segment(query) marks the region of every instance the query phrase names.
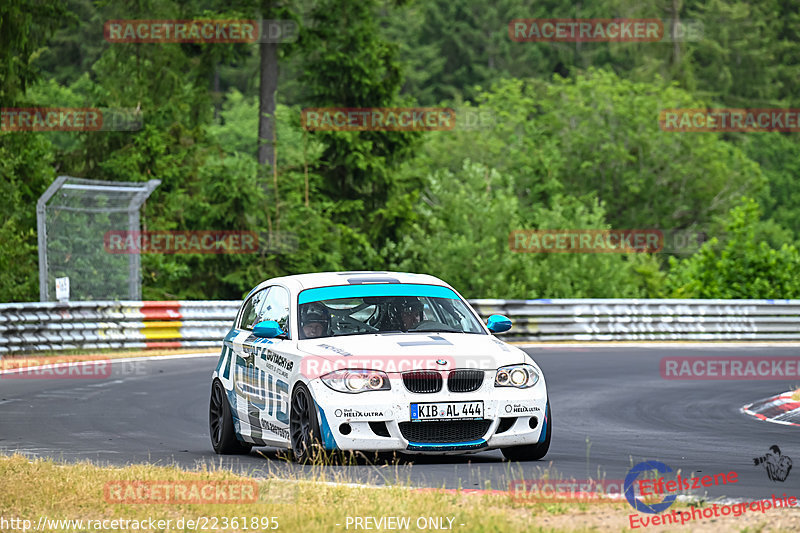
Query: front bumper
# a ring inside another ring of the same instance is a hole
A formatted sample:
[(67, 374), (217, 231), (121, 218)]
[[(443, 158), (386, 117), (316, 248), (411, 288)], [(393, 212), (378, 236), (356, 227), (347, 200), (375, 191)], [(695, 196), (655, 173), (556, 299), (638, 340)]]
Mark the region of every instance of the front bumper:
[[(482, 385), (478, 390), (466, 393), (450, 392), (446, 386), (438, 393), (413, 393), (406, 389), (402, 379), (390, 379), (391, 390), (350, 394), (333, 391), (318, 379), (312, 380), (309, 385), (318, 407), (323, 443), (327, 449), (374, 451), (401, 451), (411, 453), (462, 453), (537, 443), (544, 435), (547, 396), (546, 385), (542, 376), (534, 387), (526, 389), (494, 386), (494, 370), (487, 370)], [(411, 403), (460, 402), (465, 401), (484, 401), (484, 420), (451, 422), (411, 421)]]

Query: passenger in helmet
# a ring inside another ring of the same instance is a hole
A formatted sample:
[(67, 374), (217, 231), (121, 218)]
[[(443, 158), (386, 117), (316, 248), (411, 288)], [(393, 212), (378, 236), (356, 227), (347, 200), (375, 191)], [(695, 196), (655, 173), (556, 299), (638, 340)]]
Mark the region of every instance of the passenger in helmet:
[(330, 321), (330, 313), (320, 303), (310, 303), (301, 312), (301, 339), (308, 339), (328, 336)]

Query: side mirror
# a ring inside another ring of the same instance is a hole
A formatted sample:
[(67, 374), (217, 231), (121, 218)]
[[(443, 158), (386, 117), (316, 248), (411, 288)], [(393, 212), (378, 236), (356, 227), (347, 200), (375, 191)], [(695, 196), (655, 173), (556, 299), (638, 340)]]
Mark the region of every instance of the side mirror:
[(512, 323), (510, 319), (502, 315), (495, 314), (490, 316), (487, 321), (487, 328), (493, 333), (499, 333), (504, 332), (508, 330), (512, 327)]
[(253, 334), (258, 337), (265, 338), (275, 338), (286, 335), (277, 322), (270, 320), (257, 323), (253, 328)]

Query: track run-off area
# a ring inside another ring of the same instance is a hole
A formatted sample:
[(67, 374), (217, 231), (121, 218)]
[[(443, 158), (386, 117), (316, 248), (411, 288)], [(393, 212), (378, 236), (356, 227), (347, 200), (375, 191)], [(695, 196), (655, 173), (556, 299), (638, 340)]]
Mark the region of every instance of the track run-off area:
[(800, 345), (727, 343), (689, 344), (524, 345), (539, 364), (547, 381), (554, 423), (550, 451), (544, 460), (518, 463), (505, 462), (499, 450), (456, 456), (404, 456), (400, 462), (387, 462), (301, 466), (293, 463), (275, 449), (256, 448), (247, 456), (218, 456), (213, 452), (208, 435), (208, 410), (211, 374), (218, 356), (213, 354), (113, 359), (111, 375), (93, 379), (16, 379), (0, 373), (0, 451), (69, 462), (87, 459), (99, 465), (125, 465), (135, 463), (178, 465), (185, 468), (222, 467), (256, 477), (310, 478), (330, 481), (376, 485), (400, 483), (420, 487), (504, 490), (517, 481), (543, 478), (622, 480), (633, 465), (646, 460), (661, 461), (686, 477), (738, 472), (738, 482), (706, 489), (709, 498), (759, 499), (784, 494), (800, 497), (800, 472), (792, 472), (784, 482), (770, 480), (764, 467), (753, 464), (755, 458), (765, 455), (774, 444), (787, 456), (800, 462), (800, 427), (768, 423), (742, 413), (741, 406), (800, 387), (800, 379), (663, 379), (661, 369), (662, 358), (796, 357), (800, 351)]

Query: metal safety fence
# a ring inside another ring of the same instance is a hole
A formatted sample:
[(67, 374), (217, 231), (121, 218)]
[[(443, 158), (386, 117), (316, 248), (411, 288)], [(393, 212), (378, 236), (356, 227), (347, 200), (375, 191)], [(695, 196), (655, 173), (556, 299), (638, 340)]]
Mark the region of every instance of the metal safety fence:
[[(641, 300), (607, 299), (499, 300), (479, 299), (470, 302), (484, 320), (491, 314), (504, 314), (513, 320), (514, 328), (500, 336), (508, 340), (537, 342), (560, 341), (588, 341), (681, 340), (702, 341), (725, 340), (800, 340), (800, 300)], [(221, 346), (221, 340), (229, 330), (241, 301), (85, 301), (65, 303), (24, 303), (0, 304), (0, 354), (23, 352), (136, 348), (205, 348)]]

